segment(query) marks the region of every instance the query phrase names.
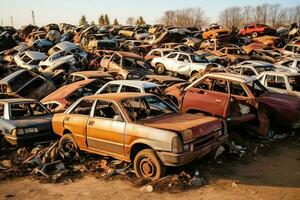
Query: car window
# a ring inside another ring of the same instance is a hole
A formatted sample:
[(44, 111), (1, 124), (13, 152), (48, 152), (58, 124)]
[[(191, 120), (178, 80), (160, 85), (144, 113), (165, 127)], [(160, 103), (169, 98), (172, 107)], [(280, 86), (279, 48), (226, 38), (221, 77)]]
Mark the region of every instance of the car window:
[(235, 69), (234, 67), (234, 71), (237, 73), (240, 73), (241, 71), (241, 67), (237, 67)]
[(133, 121), (137, 121), (151, 118), (168, 114), (176, 113), (176, 111), (167, 104), (157, 97), (155, 96), (143, 96), (145, 97), (134, 98), (130, 98), (123, 101), (122, 100), (122, 104), (129, 116)]
[(153, 51), (151, 55), (156, 56), (162, 57), (161, 56), (161, 55), (160, 51)]
[(224, 93), (228, 93), (227, 81), (217, 79), (215, 80), (214, 81), (214, 82), (212, 86), (212, 91), (220, 92)]
[(28, 71), (25, 71), (25, 72), (18, 75), (19, 76), (14, 77), (14, 79), (9, 82), (10, 88), (13, 90), (11, 91), (16, 91), (20, 89), (25, 84), (35, 77), (36, 76)]
[(4, 104), (0, 104), (0, 118), (4, 118)]
[(38, 103), (31, 102), (33, 103), (14, 103), (10, 104), (11, 119), (16, 119), (25, 117), (40, 116), (44, 115), (49, 114), (49, 111), (47, 110)]
[(117, 65), (121, 65), (121, 57), (117, 55), (114, 55), (112, 59), (112, 62), (116, 63)]
[(193, 87), (206, 90), (210, 90), (213, 80), (211, 78), (207, 77), (205, 79), (201, 80), (202, 81)]
[(89, 115), (90, 115), (90, 112), (94, 102), (94, 100), (88, 99), (84, 99), (80, 101), (79, 104), (78, 103), (74, 109), (73, 107), (73, 110), (69, 113), (72, 114)]
[(190, 62), (189, 58), (190, 57), (184, 54), (180, 54), (178, 57), (178, 61), (186, 62)]
[(266, 83), (268, 87), (271, 87), (281, 89), (286, 89), (286, 86), (285, 81), (283, 76), (267, 75), (266, 78)]
[(121, 89), (121, 92), (139, 92), (137, 93), (141, 92), (139, 88), (128, 86), (123, 85)]
[(296, 68), (300, 69), (300, 61), (298, 61), (296, 67)]
[(243, 96), (247, 96), (247, 93), (246, 92), (240, 83), (235, 82), (231, 82), (231, 88), (230, 86), (231, 94), (234, 95)]
[(27, 62), (31, 61), (31, 58), (26, 55), (24, 55), (22, 59), (25, 63), (29, 63)]
[(102, 100), (97, 100), (96, 105), (94, 112), (94, 117), (99, 117), (112, 119), (117, 115), (121, 115), (119, 110), (115, 104), (111, 102), (107, 102)]
[(111, 93), (116, 93), (118, 90), (120, 86), (121, 85), (113, 84), (108, 84), (100, 93), (100, 94)]
[(35, 91), (40, 87), (44, 85), (46, 81), (42, 78), (40, 77), (38, 77), (36, 78), (24, 87), (23, 86), (22, 90), (18, 91), (18, 93), (21, 97), (25, 97), (27, 96), (31, 93)]
[(74, 76), (74, 82), (76, 82), (84, 80), (84, 77), (80, 76)]
[(251, 76), (255, 76), (256, 75), (254, 71), (250, 68), (242, 68), (242, 74), (241, 72), (242, 75)]
[(288, 79), (288, 81), (291, 87), (292, 91), (295, 91), (300, 92), (300, 76), (289, 76)]
[(288, 45), (284, 48), (286, 51), (292, 51), (293, 47), (294, 46)]
[(169, 55), (168, 54), (167, 58), (175, 58), (177, 55), (177, 53), (173, 53)]
[(46, 103), (48, 104), (43, 104), (50, 110), (56, 109), (59, 105), (58, 103)]
[(281, 64), (287, 67), (291, 67), (293, 63), (293, 61), (291, 60), (284, 62)]
[(73, 75), (69, 76), (69, 77), (66, 82), (66, 84), (69, 84), (75, 82), (73, 80), (74, 76)]

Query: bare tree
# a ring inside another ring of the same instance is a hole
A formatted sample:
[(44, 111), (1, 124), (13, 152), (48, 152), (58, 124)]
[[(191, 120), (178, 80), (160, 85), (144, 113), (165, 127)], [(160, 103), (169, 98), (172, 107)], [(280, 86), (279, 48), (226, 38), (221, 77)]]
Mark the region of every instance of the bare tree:
[(299, 6), (288, 8), (286, 9), (287, 19), (287, 23), (289, 24), (296, 23), (300, 24), (300, 5), (297, 5)]
[(128, 19), (127, 17), (126, 24), (132, 26), (133, 26), (135, 21), (135, 18), (133, 17), (129, 17)]
[(269, 9), (270, 7), (268, 18), (268, 24), (273, 27), (278, 28), (283, 25), (285, 24), (286, 9), (282, 9), (280, 5), (278, 4), (273, 4), (275, 5), (270, 5)]
[(245, 6), (243, 10), (243, 20), (244, 18), (243, 22), (247, 24), (250, 24), (248, 23), (252, 22), (252, 12), (253, 8), (250, 6)]
[(236, 26), (234, 27), (239, 27), (241, 24), (243, 19), (242, 10), (240, 7), (229, 7), (231, 8), (227, 8), (220, 13), (219, 18), (220, 24), (224, 25), (225, 26), (230, 28)]
[(189, 9), (174, 10), (166, 11), (163, 15), (160, 21), (165, 24), (175, 26), (186, 27), (190, 26), (194, 26), (200, 28), (205, 25), (206, 25), (208, 20), (206, 16), (205, 17), (205, 12), (200, 8), (187, 8)]

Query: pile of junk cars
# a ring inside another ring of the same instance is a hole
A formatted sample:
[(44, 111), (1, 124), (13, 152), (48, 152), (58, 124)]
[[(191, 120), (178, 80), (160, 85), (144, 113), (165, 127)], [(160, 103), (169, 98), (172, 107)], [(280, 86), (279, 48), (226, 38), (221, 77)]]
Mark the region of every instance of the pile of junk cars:
[(293, 31), (288, 27), (279, 32), (271, 27), (260, 24), (249, 24), (234, 32), (217, 24), (212, 24), (202, 31), (194, 27), (176, 27), (157, 24), (133, 27), (123, 26), (77, 26), (61, 23), (63, 24), (51, 24), (41, 27), (31, 25), (25, 26), (18, 30), (10, 26), (0, 27), (0, 124), (1, 143), (20, 146), (28, 146), (37, 142), (58, 139), (60, 147), (69, 152), (82, 151), (108, 156), (132, 163), (137, 177), (152, 179), (158, 179), (165, 175), (167, 166), (175, 167), (181, 166), (212, 152), (225, 143), (232, 129), (238, 129), (243, 134), (250, 134), (263, 139), (270, 139), (280, 130), (290, 130), (291, 133), (300, 127), (300, 28), (293, 26)]

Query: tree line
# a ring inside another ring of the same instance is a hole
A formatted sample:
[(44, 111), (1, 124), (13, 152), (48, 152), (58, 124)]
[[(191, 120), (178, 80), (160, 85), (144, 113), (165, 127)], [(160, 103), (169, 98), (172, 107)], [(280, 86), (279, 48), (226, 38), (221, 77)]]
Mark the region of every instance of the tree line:
[[(107, 25), (119, 25), (119, 23), (117, 19), (115, 18), (112, 24), (110, 23), (110, 19), (108, 15), (106, 14), (101, 14), (99, 18), (98, 17), (98, 22), (97, 24), (99, 27)], [(141, 16), (136, 19), (133, 17), (128, 17), (125, 24), (133, 26), (134, 25), (145, 25), (146, 23), (143, 17)], [(87, 20), (85, 15), (82, 15), (79, 21), (79, 26), (85, 26), (89, 25), (88, 21)], [(92, 25), (96, 26), (96, 23), (93, 21), (89, 24)]]

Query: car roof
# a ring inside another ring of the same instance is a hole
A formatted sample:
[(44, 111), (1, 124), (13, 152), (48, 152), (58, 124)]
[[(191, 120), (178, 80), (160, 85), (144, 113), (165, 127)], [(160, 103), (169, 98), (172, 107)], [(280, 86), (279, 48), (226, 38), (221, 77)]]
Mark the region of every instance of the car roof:
[(127, 57), (138, 58), (142, 58), (142, 57), (134, 53), (127, 52), (121, 51), (116, 51), (114, 52), (120, 55), (120, 56)]
[(41, 60), (47, 57), (48, 56), (43, 53), (35, 51), (30, 51), (28, 50), (24, 52), (25, 54), (33, 60)]
[(268, 62), (256, 60), (248, 60), (241, 63), (250, 63), (248, 64), (244, 64), (247, 65), (271, 65), (273, 64)]
[(291, 76), (300, 76), (300, 73), (287, 72), (289, 71), (285, 72), (271, 71), (265, 71), (260, 74), (262, 75), (266, 74), (271, 75), (276, 75)]
[(246, 83), (250, 82), (254, 80), (256, 80), (256, 78), (238, 74), (224, 73), (208, 73), (210, 74), (206, 74), (202, 77), (212, 77), (221, 79), (225, 79), (234, 81)]
[(55, 100), (62, 99), (66, 97), (78, 89), (85, 86), (86, 85), (92, 82), (97, 79), (88, 79), (84, 80), (76, 82), (63, 86), (51, 93), (43, 99), (40, 101), (45, 102)]
[(116, 80), (108, 82), (110, 84), (120, 84), (124, 85), (135, 86), (143, 88), (150, 88), (157, 87), (161, 86), (161, 85), (147, 81), (135, 80)]
[(168, 48), (156, 48), (154, 49), (150, 50), (152, 51), (174, 51), (174, 49)]
[(34, 99), (24, 98), (12, 98), (10, 99), (0, 99), (0, 103), (13, 103), (28, 102), (36, 102), (38, 101)]
[(132, 92), (128, 93), (124, 92), (126, 93), (112, 93), (100, 94), (94, 95), (83, 97), (85, 99), (104, 99), (109, 100), (120, 101), (127, 98), (141, 97), (146, 96), (153, 96), (153, 94), (141, 93), (136, 93)]
[(144, 77), (151, 79), (153, 79), (161, 81), (186, 81), (186, 80), (176, 77), (164, 75), (147, 75)]
[(78, 46), (73, 43), (72, 43), (68, 41), (65, 41), (61, 42), (55, 45), (55, 47), (57, 47), (64, 50), (69, 49), (70, 49), (78, 47), (79, 48)]
[(112, 75), (108, 74), (110, 73), (99, 71), (77, 71), (79, 72), (74, 72), (70, 74), (73, 75), (81, 75), (88, 78), (93, 77), (112, 77)]

